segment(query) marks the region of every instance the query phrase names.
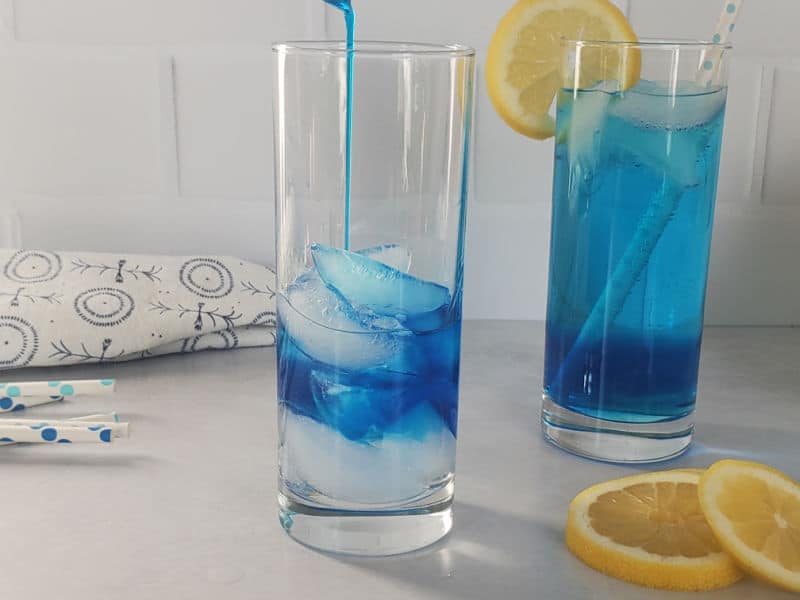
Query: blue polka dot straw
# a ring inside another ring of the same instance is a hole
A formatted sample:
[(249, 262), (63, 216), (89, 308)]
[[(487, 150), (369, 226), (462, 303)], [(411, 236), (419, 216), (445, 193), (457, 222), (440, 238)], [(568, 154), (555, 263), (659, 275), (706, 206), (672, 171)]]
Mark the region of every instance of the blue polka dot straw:
[[(743, 0), (725, 0), (718, 24), (714, 34), (711, 39), (713, 43), (723, 45), (727, 42), (730, 33), (734, 31), (735, 27), (735, 23), (741, 10)], [(706, 50), (703, 54), (696, 78), (697, 83), (705, 87), (710, 86), (718, 72), (719, 64), (724, 50), (720, 45)]]
[[(113, 434), (113, 425), (119, 423), (119, 419), (117, 413), (109, 413), (105, 414), (96, 414), (70, 419), (69, 423), (78, 422), (84, 422), (87, 426), (91, 425), (95, 427), (94, 423), (107, 423), (111, 424), (110, 429)], [(3, 446), (17, 443), (18, 439), (16, 440), (7, 433), (5, 434), (0, 434), (0, 446)], [(48, 442), (44, 438), (37, 441), (44, 443), (72, 443), (71, 439), (63, 437), (57, 438), (54, 442)], [(35, 423), (35, 428), (30, 429), (33, 431), (39, 431), (47, 427), (46, 423)], [(97, 435), (96, 443), (106, 443), (100, 438), (99, 431)], [(11, 422), (0, 418), (0, 426), (5, 422)]]
[(25, 382), (0, 382), (0, 388), (3, 396), (12, 398), (21, 397), (43, 397), (89, 395), (93, 396), (110, 394), (114, 392), (115, 380), (111, 379), (91, 380), (37, 381)]
[(0, 413), (20, 411), (30, 407), (43, 405), (62, 401), (65, 397), (58, 395), (51, 396), (29, 397), (14, 397), (4, 396), (0, 397)]
[(32, 443), (110, 443), (114, 438), (128, 437), (129, 431), (129, 424), (112, 421), (101, 422), (80, 420), (56, 421), (14, 420), (0, 420), (0, 442), (5, 444), (19, 442)]

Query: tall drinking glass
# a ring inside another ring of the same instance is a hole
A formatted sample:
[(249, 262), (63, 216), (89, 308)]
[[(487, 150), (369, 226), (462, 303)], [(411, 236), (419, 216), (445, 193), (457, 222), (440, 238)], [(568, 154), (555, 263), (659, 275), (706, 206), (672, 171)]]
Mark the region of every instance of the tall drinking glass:
[[(727, 46), (709, 43), (646, 41), (640, 43), (566, 42), (564, 48), (566, 80), (558, 98), (542, 420), (546, 438), (574, 453), (599, 459), (624, 462), (645, 462), (670, 458), (686, 449), (692, 438), (708, 264), (726, 97)], [(587, 72), (598, 72), (598, 64), (620, 66), (605, 82), (588, 79)]]
[[(352, 52), (353, 90), (348, 95), (348, 51), (340, 43), (304, 42), (275, 45), (276, 88), (275, 107), (278, 297), (279, 506), (282, 526), (293, 538), (319, 549), (352, 554), (387, 555), (418, 549), (444, 536), (451, 528), (456, 439), (468, 152), (472, 111), (474, 52), (466, 47), (391, 43), (359, 43)], [(348, 99), (352, 101), (352, 180), (346, 185)]]

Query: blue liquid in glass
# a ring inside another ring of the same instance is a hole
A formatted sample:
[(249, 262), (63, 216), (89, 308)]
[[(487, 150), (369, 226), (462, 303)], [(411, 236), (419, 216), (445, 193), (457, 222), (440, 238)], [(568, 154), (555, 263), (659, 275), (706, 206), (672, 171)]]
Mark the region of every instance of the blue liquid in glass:
[(460, 311), (451, 311), (451, 295), (445, 287), (405, 274), (391, 266), (405, 250), (395, 245), (355, 253), (320, 245), (311, 245), (314, 267), (299, 276), (278, 299), (278, 397), (282, 426), (281, 477), (292, 492), (308, 501), (339, 508), (355, 505), (391, 506), (428, 496), (451, 481), (455, 456), (460, 338)]
[(346, 31), (346, 46), (348, 51), (346, 71), (346, 106), (345, 125), (346, 129), (345, 138), (345, 191), (344, 204), (343, 247), (348, 250), (350, 246), (351, 168), (352, 162), (351, 142), (352, 138), (353, 87), (354, 32), (355, 26), (355, 13), (349, 0), (324, 0), (328, 3), (343, 11)]
[[(561, 91), (558, 101), (558, 128), (555, 161), (545, 366), (545, 392), (557, 405), (592, 417), (627, 423), (646, 423), (679, 419), (694, 409), (702, 330), (704, 301), (726, 90), (699, 90), (688, 84), (674, 96), (654, 83), (644, 81), (628, 92), (611, 94), (599, 90)], [(639, 255), (634, 267), (618, 269), (619, 261), (634, 242), (628, 257)], [(617, 289), (617, 302), (608, 292)], [(660, 211), (662, 220), (653, 219)]]

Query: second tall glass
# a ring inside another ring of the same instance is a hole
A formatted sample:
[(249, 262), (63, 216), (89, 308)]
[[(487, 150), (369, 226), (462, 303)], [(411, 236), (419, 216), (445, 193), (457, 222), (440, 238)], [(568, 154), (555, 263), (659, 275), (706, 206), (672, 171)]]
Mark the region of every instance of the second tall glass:
[[(308, 42), (275, 46), (276, 87), (275, 110), (278, 296), (278, 364), (280, 517), (286, 532), (303, 543), (329, 551), (369, 555), (385, 555), (413, 550), (436, 541), (451, 529), (457, 419), (467, 161), (471, 125), (474, 52), (465, 47), (409, 44), (360, 43), (350, 52), (340, 44)], [(352, 181), (347, 185), (348, 53), (353, 65), (352, 116)]]
[[(726, 46), (710, 43), (645, 41), (640, 43), (567, 42), (564, 48), (566, 81), (558, 99), (543, 410), (544, 435), (561, 447), (594, 458), (625, 462), (661, 460), (685, 450), (692, 438), (706, 283), (726, 97)], [(597, 73), (601, 65), (606, 70), (607, 81), (590, 80), (588, 73)]]

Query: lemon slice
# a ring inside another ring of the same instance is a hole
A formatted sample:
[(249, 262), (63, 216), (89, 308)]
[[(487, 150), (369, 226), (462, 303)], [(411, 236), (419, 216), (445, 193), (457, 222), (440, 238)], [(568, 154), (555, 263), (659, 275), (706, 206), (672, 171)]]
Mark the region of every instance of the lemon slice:
[(701, 480), (699, 487), (700, 502), (704, 513), (720, 544), (736, 560), (740, 567), (757, 577), (792, 591), (800, 592), (800, 485), (779, 471), (757, 463), (732, 460), (723, 460), (711, 466)]
[(717, 589), (735, 582), (743, 576), (732, 559), (723, 551), (702, 513), (697, 492), (700, 474), (684, 470), (674, 470), (637, 475), (595, 485), (578, 494), (570, 504), (566, 529), (566, 543), (571, 552), (588, 565), (604, 573), (629, 582), (653, 588), (688, 591)]
[[(533, 138), (544, 139), (553, 136), (555, 131), (554, 121), (548, 113), (556, 93), (563, 83), (561, 71), (562, 57), (561, 39), (604, 40), (637, 42), (636, 35), (622, 12), (608, 0), (520, 0), (501, 20), (490, 42), (486, 60), (486, 76), (489, 95), (499, 115), (516, 131)], [(590, 47), (582, 53), (580, 73), (580, 86), (588, 86), (598, 81), (617, 80), (622, 90), (632, 87), (639, 78), (641, 61), (639, 49), (633, 48)]]
[(689, 467), (682, 467), (684, 468), (680, 468), (673, 470), (679, 472), (683, 472), (694, 473), (702, 476), (705, 473), (706, 469)]

